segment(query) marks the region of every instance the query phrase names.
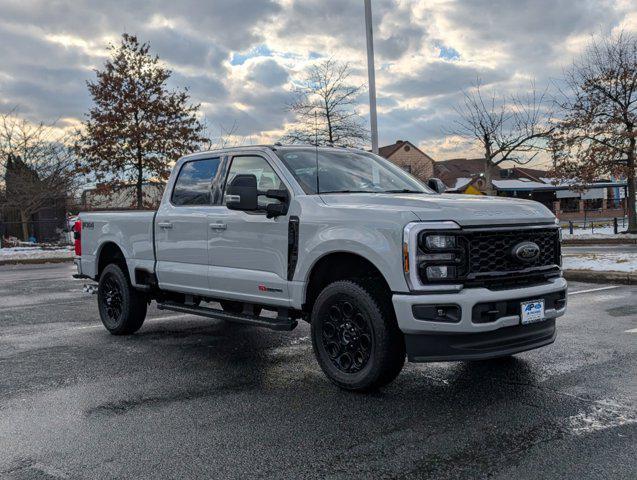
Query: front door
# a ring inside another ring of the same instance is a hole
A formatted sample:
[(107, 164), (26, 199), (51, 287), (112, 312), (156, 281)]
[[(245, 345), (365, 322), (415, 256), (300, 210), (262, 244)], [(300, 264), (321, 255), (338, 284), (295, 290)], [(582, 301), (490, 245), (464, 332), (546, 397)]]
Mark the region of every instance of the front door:
[(163, 202), (157, 213), (155, 224), (156, 258), (157, 262), (156, 271), (160, 288), (185, 292), (204, 294), (208, 293), (208, 217), (213, 203), (211, 188), (219, 170), (220, 158), (190, 160), (181, 166), (170, 200)]
[[(210, 266), (209, 285), (215, 296), (258, 303), (289, 301), (287, 274), (288, 229), (288, 215), (268, 219), (264, 211), (250, 212), (230, 210), (224, 205), (213, 208), (209, 217), (209, 256)], [(264, 206), (269, 202), (279, 202), (263, 195), (268, 189), (286, 189), (285, 185), (272, 167), (264, 157), (256, 155), (241, 155), (232, 157), (225, 185), (229, 185), (236, 174), (252, 174), (256, 175), (259, 194), (259, 205)]]

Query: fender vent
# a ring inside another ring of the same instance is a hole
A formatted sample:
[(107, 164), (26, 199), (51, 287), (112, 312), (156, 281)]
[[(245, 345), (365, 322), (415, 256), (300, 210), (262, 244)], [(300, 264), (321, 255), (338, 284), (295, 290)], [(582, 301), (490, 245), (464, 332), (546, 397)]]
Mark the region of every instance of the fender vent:
[(299, 227), (299, 218), (296, 216), (291, 216), (288, 225), (288, 268), (287, 277), (288, 281), (292, 281), (298, 260)]

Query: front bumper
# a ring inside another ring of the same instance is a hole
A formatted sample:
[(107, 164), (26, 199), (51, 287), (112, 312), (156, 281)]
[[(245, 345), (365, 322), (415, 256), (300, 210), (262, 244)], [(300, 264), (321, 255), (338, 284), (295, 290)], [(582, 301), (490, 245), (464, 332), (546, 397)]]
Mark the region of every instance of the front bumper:
[[(561, 276), (540, 285), (521, 288), (504, 290), (491, 290), (484, 288), (467, 288), (455, 293), (440, 293), (409, 295), (395, 294), (392, 299), (399, 327), (405, 335), (406, 349), (410, 361), (433, 361), (482, 359), (506, 355), (536, 348), (552, 343), (555, 338), (555, 319), (565, 313), (567, 283)], [(544, 298), (554, 299), (556, 294), (564, 299), (557, 309), (552, 302), (545, 304), (545, 321), (528, 325), (520, 325), (520, 310), (512, 311), (511, 307), (523, 301)], [(422, 305), (458, 307), (459, 311), (458, 318), (445, 321), (417, 319), (413, 307)], [(485, 304), (493, 312), (489, 318), (476, 319), (476, 312)]]

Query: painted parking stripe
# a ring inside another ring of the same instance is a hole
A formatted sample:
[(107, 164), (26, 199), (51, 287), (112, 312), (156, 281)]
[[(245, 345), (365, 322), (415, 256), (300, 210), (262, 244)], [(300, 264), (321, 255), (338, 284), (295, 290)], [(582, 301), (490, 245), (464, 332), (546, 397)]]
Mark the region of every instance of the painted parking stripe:
[(630, 329), (625, 331), (625, 333), (637, 333), (637, 328), (633, 328), (635, 329)]
[(574, 295), (593, 292), (613, 289), (620, 288), (623, 286), (621, 285), (616, 285), (612, 286), (608, 286), (596, 288), (588, 289), (574, 292), (570, 292), (567, 294), (571, 295)]

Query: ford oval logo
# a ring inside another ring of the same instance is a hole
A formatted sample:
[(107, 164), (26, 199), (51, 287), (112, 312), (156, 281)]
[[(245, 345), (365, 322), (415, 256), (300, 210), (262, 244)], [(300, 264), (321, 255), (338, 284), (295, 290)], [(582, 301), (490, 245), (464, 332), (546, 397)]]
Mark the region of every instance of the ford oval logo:
[(537, 259), (540, 253), (540, 248), (535, 242), (522, 242), (514, 246), (511, 253), (514, 258), (520, 261), (529, 263)]

